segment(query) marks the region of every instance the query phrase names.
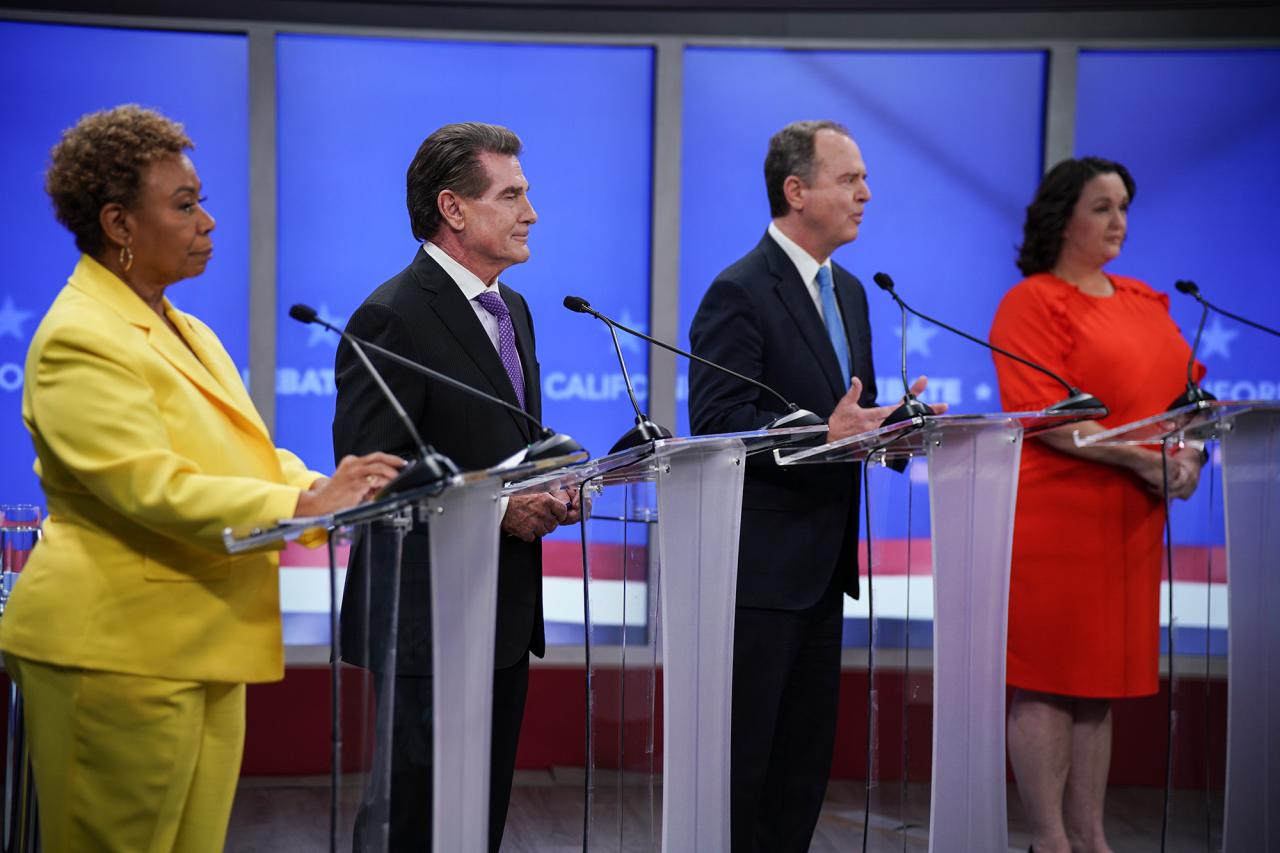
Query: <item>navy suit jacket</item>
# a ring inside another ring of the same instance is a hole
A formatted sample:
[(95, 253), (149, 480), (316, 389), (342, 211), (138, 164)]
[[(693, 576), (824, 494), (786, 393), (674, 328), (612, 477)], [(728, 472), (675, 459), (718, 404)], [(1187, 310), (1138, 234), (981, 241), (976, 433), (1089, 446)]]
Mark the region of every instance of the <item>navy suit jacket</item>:
[[(518, 406), (514, 391), (496, 350), (467, 299), (442, 267), (420, 248), (409, 266), (376, 289), (350, 317), (347, 331)], [(531, 424), (516, 413), (434, 381), (371, 353), (370, 357), (424, 439), (466, 471), (492, 466), (531, 443)], [(500, 534), (495, 666), (502, 668), (517, 664), (527, 650), (540, 657), (545, 649), (541, 592), (541, 539), (530, 543)], [(407, 457), (416, 455), (411, 437), (345, 341), (338, 346), (335, 374), (337, 398), (333, 430), (335, 457), (383, 450)], [(373, 557), (366, 563), (363, 536), (352, 544), (341, 616), (343, 660), (380, 671), (386, 654), (391, 600), (387, 568), (389, 536), (372, 536)], [(429, 605), (429, 543), (425, 526), (415, 526), (405, 540), (401, 575), (396, 672), (423, 676), (431, 672), (431, 629)], [(540, 376), (531, 317), (521, 294), (500, 284), (500, 293), (509, 308), (524, 375), (527, 412), (540, 419)]]
[[(838, 572), (841, 589), (858, 598), (857, 544), (859, 528), (860, 466), (853, 463), (788, 467), (752, 464), (746, 468), (740, 541), (737, 604), (746, 607), (792, 610), (813, 606), (822, 596)], [(691, 324), (692, 352), (769, 385), (791, 401), (827, 419), (849, 387), (849, 377), (840, 376), (839, 363), (821, 317), (793, 262), (767, 233), (750, 253), (718, 275), (705, 295)], [(693, 363), (689, 372), (689, 410), (695, 435), (758, 429), (785, 412), (779, 400), (724, 373)], [(860, 405), (874, 406), (876, 390), (866, 298), (859, 280), (833, 262), (833, 279), (849, 345), (851, 370), (863, 383)]]

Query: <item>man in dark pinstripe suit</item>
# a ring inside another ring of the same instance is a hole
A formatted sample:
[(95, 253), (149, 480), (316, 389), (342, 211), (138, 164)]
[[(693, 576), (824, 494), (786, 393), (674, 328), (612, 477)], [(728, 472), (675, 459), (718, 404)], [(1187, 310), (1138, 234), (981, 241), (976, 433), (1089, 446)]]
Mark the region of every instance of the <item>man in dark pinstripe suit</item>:
[[(503, 269), (529, 259), (528, 235), (537, 218), (518, 159), (522, 144), (513, 132), (498, 126), (468, 123), (442, 127), (424, 141), (407, 172), (407, 200), (413, 233), (424, 244), (407, 267), (377, 288), (351, 316), (348, 331), (540, 416), (540, 381), (532, 320), (524, 297), (497, 280)], [(541, 536), (579, 516), (566, 494), (511, 498), (504, 510), (500, 545), (494, 686), (489, 847), (497, 852), (502, 838), (528, 682), (529, 654), (544, 654), (541, 588)], [(427, 532), (424, 525), (407, 535), (402, 559), (391, 771), (391, 851), (428, 850), (431, 840), (432, 768), (432, 705)], [(514, 413), (391, 364), (379, 368), (424, 439), (464, 470), (489, 467), (531, 443), (531, 423)], [(364, 565), (362, 542), (354, 543), (342, 611), (342, 657), (384, 678), (391, 596), (384, 570), (388, 539), (373, 533), (371, 566)], [(336, 362), (337, 402), (333, 430), (336, 458), (373, 446), (412, 457), (415, 445), (348, 345), (340, 344)]]

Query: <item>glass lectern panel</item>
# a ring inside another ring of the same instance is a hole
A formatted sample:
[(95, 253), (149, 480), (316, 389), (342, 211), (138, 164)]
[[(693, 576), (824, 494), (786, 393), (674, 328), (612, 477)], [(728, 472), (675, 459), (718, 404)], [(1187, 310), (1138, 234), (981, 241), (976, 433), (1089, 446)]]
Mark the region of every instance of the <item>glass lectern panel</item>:
[(1030, 412), (1003, 412), (988, 414), (964, 414), (918, 417), (821, 445), (804, 445), (781, 448), (773, 451), (779, 465), (814, 464), (859, 460), (874, 456), (892, 461), (926, 455), (929, 448), (929, 429), (949, 428), (1004, 419), (1020, 427), (1023, 434), (1030, 434), (1086, 419), (1105, 416), (1105, 409), (1090, 409), (1065, 412), (1038, 411)]
[(781, 443), (821, 440), (825, 427), (688, 438), (664, 439), (546, 476), (511, 485), (508, 493), (551, 486), (582, 489), (588, 511), (583, 529), (589, 738), (584, 829), (586, 847), (592, 850), (728, 849), (728, 720), (733, 607), (743, 464), (749, 447), (771, 449)]
[[(329, 530), (332, 646), (330, 728), (330, 821), (324, 833), (337, 848), (372, 853), (390, 850), (393, 790), (392, 757), (418, 756), (433, 775), (430, 801), (414, 806), (432, 813), (432, 849), (481, 852), (488, 848), (488, 800), (500, 487), (504, 479), (526, 477), (582, 460), (584, 453), (529, 464), (515, 458), (494, 469), (457, 475), (440, 482), (323, 518), (289, 520), (267, 530), (224, 532), (226, 548), (231, 554), (301, 538), (316, 527)], [(339, 590), (340, 531), (353, 530), (344, 586)], [(401, 619), (404, 605), (420, 608), (418, 618)], [(341, 619), (335, 607), (342, 594)]]
[(607, 482), (608, 472), (582, 484), (590, 511), (584, 522), (585, 561), (585, 641), (587, 674), (587, 768), (584, 834), (591, 850), (634, 851), (654, 849), (660, 838), (660, 796), (654, 795), (661, 775), (655, 714), (659, 666), (656, 552), (657, 502), (652, 477), (634, 470), (631, 480)]
[(1220, 438), (1223, 426), (1239, 415), (1249, 411), (1278, 409), (1280, 404), (1249, 401), (1202, 401), (1171, 410), (1103, 432), (1077, 439), (1079, 446), (1106, 445), (1158, 445), (1164, 439), (1173, 437), (1195, 440), (1211, 440)]
[[(1184, 579), (1189, 567), (1174, 565), (1172, 582), (1162, 590), (1162, 616), (1169, 619), (1173, 655), (1169, 667), (1172, 702), (1168, 801), (1173, 815), (1190, 802), (1194, 821), (1205, 828), (1207, 843), (1216, 845), (1218, 822), (1214, 792), (1220, 763), (1215, 754), (1215, 719), (1226, 693), (1225, 785), (1221, 809), (1221, 845), (1229, 853), (1269, 848), (1280, 835), (1280, 820), (1274, 807), (1280, 783), (1280, 702), (1280, 657), (1274, 653), (1280, 646), (1280, 578), (1276, 557), (1280, 549), (1280, 403), (1265, 401), (1205, 401), (1077, 440), (1080, 445), (1155, 444), (1169, 453), (1189, 440), (1218, 441), (1221, 461), (1223, 514), (1225, 520), (1227, 604), (1225, 619), (1214, 615), (1212, 583), (1203, 588)], [(1213, 678), (1212, 658), (1181, 654), (1186, 646), (1212, 648), (1212, 637), (1199, 637), (1193, 613), (1203, 610), (1206, 622), (1219, 622), (1227, 626), (1227, 685)], [(1213, 488), (1214, 467), (1201, 471), (1201, 488)], [(1214, 577), (1212, 562), (1192, 573)]]

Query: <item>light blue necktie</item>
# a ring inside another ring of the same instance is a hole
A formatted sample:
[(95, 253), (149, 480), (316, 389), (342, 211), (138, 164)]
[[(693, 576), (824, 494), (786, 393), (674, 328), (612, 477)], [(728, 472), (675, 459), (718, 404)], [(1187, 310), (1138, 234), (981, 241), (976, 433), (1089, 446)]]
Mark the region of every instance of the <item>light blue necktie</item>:
[(825, 324), (840, 367), (843, 387), (850, 383), (851, 375), (849, 360), (849, 349), (846, 334), (837, 305), (830, 266), (819, 266), (816, 279), (819, 288)]

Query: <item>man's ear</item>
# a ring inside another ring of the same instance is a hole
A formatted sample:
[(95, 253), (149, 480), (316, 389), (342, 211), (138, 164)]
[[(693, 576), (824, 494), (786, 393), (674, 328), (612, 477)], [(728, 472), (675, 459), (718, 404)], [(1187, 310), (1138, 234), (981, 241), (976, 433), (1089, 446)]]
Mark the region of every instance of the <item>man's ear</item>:
[(460, 197), (450, 189), (444, 189), (437, 195), (437, 206), (443, 220), (453, 231), (462, 231), (465, 227), (465, 216)]
[(784, 197), (792, 209), (797, 210), (802, 210), (804, 206), (804, 191), (808, 188), (804, 181), (797, 176), (791, 175), (784, 180), (782, 189)]
[(99, 213), (99, 223), (105, 237), (110, 243), (121, 247), (130, 245), (132, 236), (128, 213), (122, 204), (114, 201), (103, 206)]

